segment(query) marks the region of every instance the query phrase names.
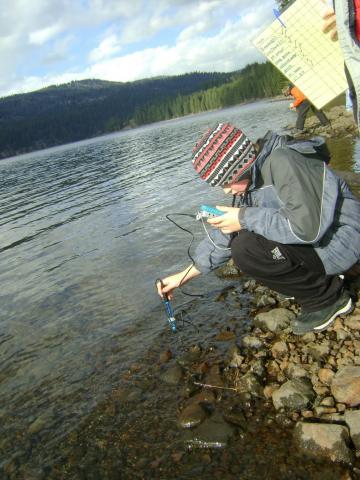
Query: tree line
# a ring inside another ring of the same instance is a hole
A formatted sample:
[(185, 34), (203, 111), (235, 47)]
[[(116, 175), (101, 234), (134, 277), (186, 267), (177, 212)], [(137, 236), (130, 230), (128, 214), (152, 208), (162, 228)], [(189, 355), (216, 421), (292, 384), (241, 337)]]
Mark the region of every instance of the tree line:
[(0, 158), (92, 137), (144, 124), (208, 110), (221, 108), (252, 100), (271, 97), (280, 93), (286, 79), (271, 63), (253, 63), (240, 71), (225, 73), (208, 73), (196, 72), (177, 76), (161, 77), (130, 82), (110, 82), (98, 80), (74, 81), (63, 85), (53, 86), (34, 92), (14, 95), (0, 99)]

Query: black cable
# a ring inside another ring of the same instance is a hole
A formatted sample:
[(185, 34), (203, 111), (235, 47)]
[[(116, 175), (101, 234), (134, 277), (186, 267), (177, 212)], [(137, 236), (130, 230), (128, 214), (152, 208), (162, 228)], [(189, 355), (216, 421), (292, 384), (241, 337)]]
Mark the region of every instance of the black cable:
[(195, 215), (182, 213), (171, 213), (166, 215), (166, 219), (173, 223), (174, 225), (187, 233), (191, 235), (191, 237), (192, 237), (187, 250), (187, 254), (191, 261), (191, 264), (180, 281), (179, 286), (180, 291), (185, 295), (192, 297), (204, 298), (206, 296), (202, 294), (192, 294), (185, 291), (181, 288), (181, 286), (186, 277), (193, 266), (195, 266), (195, 261), (191, 254), (191, 247), (193, 242), (195, 238), (194, 234), (189, 230), (184, 227), (183, 227), (173, 220), (170, 216), (187, 216), (192, 218), (195, 219), (196, 217)]

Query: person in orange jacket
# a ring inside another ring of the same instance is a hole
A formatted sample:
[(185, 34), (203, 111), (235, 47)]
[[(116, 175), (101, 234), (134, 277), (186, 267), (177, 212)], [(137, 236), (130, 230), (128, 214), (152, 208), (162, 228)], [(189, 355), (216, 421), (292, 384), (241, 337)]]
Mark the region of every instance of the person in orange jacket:
[(306, 117), (310, 109), (312, 110), (319, 120), (323, 126), (331, 125), (323, 110), (319, 110), (313, 105), (312, 105), (305, 95), (294, 85), (290, 84), (284, 91), (285, 96), (294, 96), (294, 101), (290, 105), (290, 109), (293, 109), (297, 111), (296, 130), (300, 132), (304, 130), (304, 126)]

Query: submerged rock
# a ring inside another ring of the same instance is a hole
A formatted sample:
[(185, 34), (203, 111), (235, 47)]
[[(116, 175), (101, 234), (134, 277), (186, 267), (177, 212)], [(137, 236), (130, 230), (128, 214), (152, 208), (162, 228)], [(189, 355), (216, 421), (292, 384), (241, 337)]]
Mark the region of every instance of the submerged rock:
[(183, 373), (182, 369), (179, 365), (175, 364), (168, 368), (160, 377), (162, 381), (170, 385), (178, 385), (182, 379)]
[(184, 410), (180, 413), (179, 418), (179, 423), (181, 427), (186, 428), (193, 428), (201, 424), (206, 417), (206, 413), (203, 409), (199, 404), (193, 403), (184, 408)]
[(185, 438), (185, 444), (191, 447), (204, 448), (225, 448), (229, 440), (233, 435), (234, 431), (232, 427), (226, 423), (220, 414), (215, 414), (196, 429), (190, 432)]
[(297, 446), (303, 453), (318, 459), (321, 457), (332, 461), (349, 463), (353, 460), (353, 455), (348, 445), (349, 440), (349, 436), (347, 428), (340, 425), (330, 424), (310, 423), (298, 422), (294, 430), (294, 439)]

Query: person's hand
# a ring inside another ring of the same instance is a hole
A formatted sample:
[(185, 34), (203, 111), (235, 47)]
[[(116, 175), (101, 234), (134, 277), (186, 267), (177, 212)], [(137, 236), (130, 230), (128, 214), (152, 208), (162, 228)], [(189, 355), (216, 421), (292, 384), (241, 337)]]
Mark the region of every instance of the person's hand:
[(162, 279), (156, 283), (157, 291), (160, 297), (163, 298), (164, 294), (168, 294), (169, 299), (172, 300), (173, 298), (173, 291), (180, 286), (184, 284), (191, 279), (197, 276), (201, 273), (194, 265), (190, 265), (190, 266), (181, 272), (175, 274)]
[(225, 214), (220, 216), (208, 219), (207, 222), (213, 226), (220, 229), (224, 233), (229, 234), (235, 232), (240, 231), (241, 227), (239, 220), (239, 208), (230, 207), (222, 206), (216, 206), (216, 208), (222, 211), (227, 212)]
[(183, 275), (181, 271), (179, 273), (169, 276), (163, 279), (162, 280), (162, 284), (159, 280), (156, 285), (158, 293), (159, 294), (162, 299), (164, 295), (167, 292), (169, 299), (173, 299), (173, 291), (174, 289), (179, 287)]
[(294, 107), (293, 103), (289, 105), (289, 109), (293, 111), (297, 110), (296, 109), (296, 107)]
[(329, 33), (331, 41), (336, 41), (338, 38), (336, 22), (336, 16), (335, 12), (333, 8), (327, 7), (322, 16), (323, 20), (324, 20), (322, 28), (323, 33)]

